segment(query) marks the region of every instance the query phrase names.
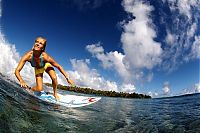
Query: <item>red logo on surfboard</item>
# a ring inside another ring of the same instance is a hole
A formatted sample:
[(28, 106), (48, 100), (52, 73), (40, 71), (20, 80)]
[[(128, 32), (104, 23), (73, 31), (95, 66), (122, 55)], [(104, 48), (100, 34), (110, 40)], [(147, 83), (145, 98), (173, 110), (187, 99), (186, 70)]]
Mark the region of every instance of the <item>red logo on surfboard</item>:
[(95, 98), (88, 98), (88, 101), (91, 102), (95, 102), (96, 101)]

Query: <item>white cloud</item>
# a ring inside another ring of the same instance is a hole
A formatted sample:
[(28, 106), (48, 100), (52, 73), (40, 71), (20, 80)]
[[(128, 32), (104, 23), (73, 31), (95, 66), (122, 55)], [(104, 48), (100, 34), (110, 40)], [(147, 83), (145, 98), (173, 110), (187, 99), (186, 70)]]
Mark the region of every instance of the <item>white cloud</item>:
[(200, 93), (200, 83), (197, 83), (195, 84), (191, 87), (187, 88), (183, 90), (182, 95), (187, 94)]
[(178, 4), (177, 2), (178, 8), (180, 12), (181, 13), (186, 16), (190, 19), (191, 19), (191, 8), (192, 6), (196, 6), (198, 4), (198, 0), (178, 0)]
[(200, 93), (200, 83), (196, 84), (195, 85), (195, 91), (196, 93)]
[(168, 86), (164, 86), (163, 89), (164, 94), (168, 94), (170, 92), (170, 88)]
[[(137, 1), (133, 1), (123, 0), (122, 4), (126, 12), (130, 13), (137, 18), (133, 20), (133, 18), (126, 23), (124, 22), (123, 27), (124, 31), (121, 36), (121, 40), (124, 52), (124, 54), (117, 51), (105, 53), (103, 48), (100, 43), (88, 45), (87, 44), (86, 48), (92, 55), (100, 61), (104, 69), (114, 69), (119, 75), (125, 83), (132, 83), (133, 81), (137, 81), (141, 80), (146, 76), (143, 71), (143, 69), (151, 69), (160, 64), (162, 60), (161, 59), (162, 49), (160, 43), (154, 41), (155, 36), (156, 38), (156, 33), (152, 25), (153, 25), (149, 15), (153, 8), (153, 7), (141, 2)], [(146, 80), (150, 82), (153, 78), (153, 72), (147, 76)]]
[(114, 69), (125, 82), (127, 82), (131, 79), (131, 75), (129, 69), (128, 71), (128, 66), (124, 64), (123, 60), (124, 60), (125, 55), (123, 55), (123, 54), (116, 51), (107, 53), (104, 53), (104, 49), (103, 48), (100, 44), (101, 43), (96, 43), (98, 44), (87, 45), (86, 48), (89, 52), (93, 54), (93, 56), (97, 58), (99, 60), (100, 60), (104, 69), (111, 69), (115, 68)]
[(163, 89), (162, 89), (164, 93), (164, 95), (168, 95), (170, 92), (169, 82), (165, 82), (163, 86)]
[(91, 54), (102, 62), (102, 66), (106, 69), (107, 68), (109, 68), (113, 66), (113, 62), (111, 58), (110, 60), (104, 53), (104, 50), (102, 46), (101, 47), (100, 43), (98, 43), (96, 44), (87, 45), (86, 47), (86, 51), (87, 50), (91, 53), (93, 53)]
[(104, 53), (104, 49), (103, 48), (100, 44), (100, 41), (99, 43), (90, 45), (87, 45), (86, 48), (88, 51), (94, 55), (99, 54), (103, 54)]
[(118, 87), (116, 82), (109, 81), (104, 79), (97, 71), (96, 69), (90, 69), (88, 65), (89, 65), (88, 61), (84, 60), (81, 60), (71, 59), (71, 63), (74, 70), (75, 71), (69, 71), (70, 75), (71, 75), (72, 79), (74, 79), (76, 84), (80, 86), (88, 87), (96, 89), (105, 90), (109, 90), (118, 91)]
[(97, 71), (96, 69), (92, 69), (88, 67), (89, 63), (85, 60), (80, 60), (72, 59), (71, 62), (72, 66), (74, 70), (75, 71), (69, 71), (71, 77), (75, 80), (76, 84), (77, 85), (83, 87), (89, 87), (95, 89), (103, 90), (108, 91), (125, 92), (131, 93), (135, 91), (136, 89), (134, 85), (132, 84), (126, 84), (124, 83), (120, 85), (115, 82), (104, 79)]
[(160, 45), (160, 43), (154, 41), (155, 36), (156, 38), (156, 33), (152, 25), (153, 25), (149, 15), (150, 15), (150, 13), (153, 9), (153, 7), (142, 2), (138, 1), (128, 0), (123, 0), (122, 4), (126, 12), (131, 13), (134, 17), (135, 15), (135, 19), (129, 20), (127, 24), (126, 22), (123, 27), (124, 31), (121, 36), (121, 40), (123, 47), (124, 52), (126, 56), (125, 55), (125, 60), (134, 68), (140, 68), (138, 69), (144, 68), (151, 69), (157, 65), (161, 63), (161, 59), (162, 49)]
[(187, 34), (189, 37), (193, 37), (197, 29), (197, 24), (194, 22), (190, 27), (187, 32)]
[(150, 92), (152, 91), (148, 92), (148, 96), (149, 95), (154, 98), (159, 96), (160, 95), (156, 92)]
[(121, 87), (120, 87), (122, 92), (126, 92), (131, 93), (135, 92), (136, 88), (135, 87), (133, 84), (122, 84)]
[(191, 56), (192, 58), (196, 58), (200, 59), (200, 36), (195, 36), (195, 41), (193, 43), (191, 51)]
[(175, 35), (174, 35), (168, 31), (167, 32), (166, 40), (167, 44), (173, 45), (171, 44), (173, 44), (175, 39)]

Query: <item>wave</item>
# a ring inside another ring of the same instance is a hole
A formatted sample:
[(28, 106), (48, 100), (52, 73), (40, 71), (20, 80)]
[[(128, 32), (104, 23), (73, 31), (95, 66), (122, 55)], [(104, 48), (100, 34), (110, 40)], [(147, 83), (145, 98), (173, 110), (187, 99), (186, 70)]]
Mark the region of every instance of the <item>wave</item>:
[[(3, 34), (1, 32), (0, 35), (0, 49), (1, 53), (0, 62), (0, 73), (2, 73), (4, 75), (10, 77), (8, 78), (14, 81), (18, 81), (17, 80), (14, 74), (15, 69), (17, 66), (20, 59), (20, 56), (16, 49), (15, 45), (13, 45), (6, 41), (6, 40)], [(31, 77), (30, 74), (31, 76), (34, 72), (32, 68), (31, 68), (29, 64), (25, 64), (24, 69), (20, 72), (23, 76), (26, 82), (30, 84), (32, 84), (34, 80), (34, 76)]]
[[(74, 125), (77, 126), (77, 124), (71, 123), (69, 125), (69, 121), (76, 121), (78, 122), (83, 121), (87, 118), (88, 118), (85, 113), (86, 112), (81, 111), (81, 109), (78, 110), (64, 107), (53, 104), (47, 103), (34, 97), (30, 95), (14, 81), (9, 79), (10, 78), (1, 74), (0, 75), (0, 132), (56, 132), (63, 132), (76, 130), (76, 127), (74, 130)], [(78, 131), (73, 131), (76, 132)]]

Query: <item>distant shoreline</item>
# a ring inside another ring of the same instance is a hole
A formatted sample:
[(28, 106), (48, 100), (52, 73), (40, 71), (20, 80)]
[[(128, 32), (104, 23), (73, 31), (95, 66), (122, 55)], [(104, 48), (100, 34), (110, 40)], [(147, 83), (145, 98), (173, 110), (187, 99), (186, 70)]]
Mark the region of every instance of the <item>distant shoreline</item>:
[(195, 95), (199, 95), (200, 93), (190, 93), (188, 94), (177, 95), (164, 97), (153, 98), (156, 99), (162, 99), (175, 98), (183, 97), (187, 97)]
[[(132, 93), (119, 92), (111, 91), (107, 91), (97, 90), (89, 88), (83, 88), (75, 86), (75, 87), (68, 86), (58, 85), (58, 89), (69, 91), (75, 92), (78, 93), (91, 94), (100, 96), (115, 97), (128, 98), (143, 99), (147, 99), (151, 98), (151, 96), (142, 94)], [(52, 87), (52, 84), (48, 83), (43, 83), (46, 85)]]

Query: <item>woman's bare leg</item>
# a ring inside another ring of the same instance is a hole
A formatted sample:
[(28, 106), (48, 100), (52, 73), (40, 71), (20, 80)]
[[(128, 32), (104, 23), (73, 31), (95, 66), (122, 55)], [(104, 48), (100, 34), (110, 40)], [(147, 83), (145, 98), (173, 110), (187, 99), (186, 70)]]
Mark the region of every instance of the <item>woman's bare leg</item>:
[(58, 84), (56, 74), (54, 69), (52, 68), (54, 67), (48, 67), (46, 70), (46, 71), (49, 75), (52, 81), (52, 84), (54, 93), (55, 98), (58, 99), (59, 99), (57, 95), (56, 96), (55, 94), (57, 94), (57, 86)]
[(31, 90), (34, 91), (42, 91), (43, 89), (43, 74), (37, 74), (36, 77), (36, 86), (32, 87)]

